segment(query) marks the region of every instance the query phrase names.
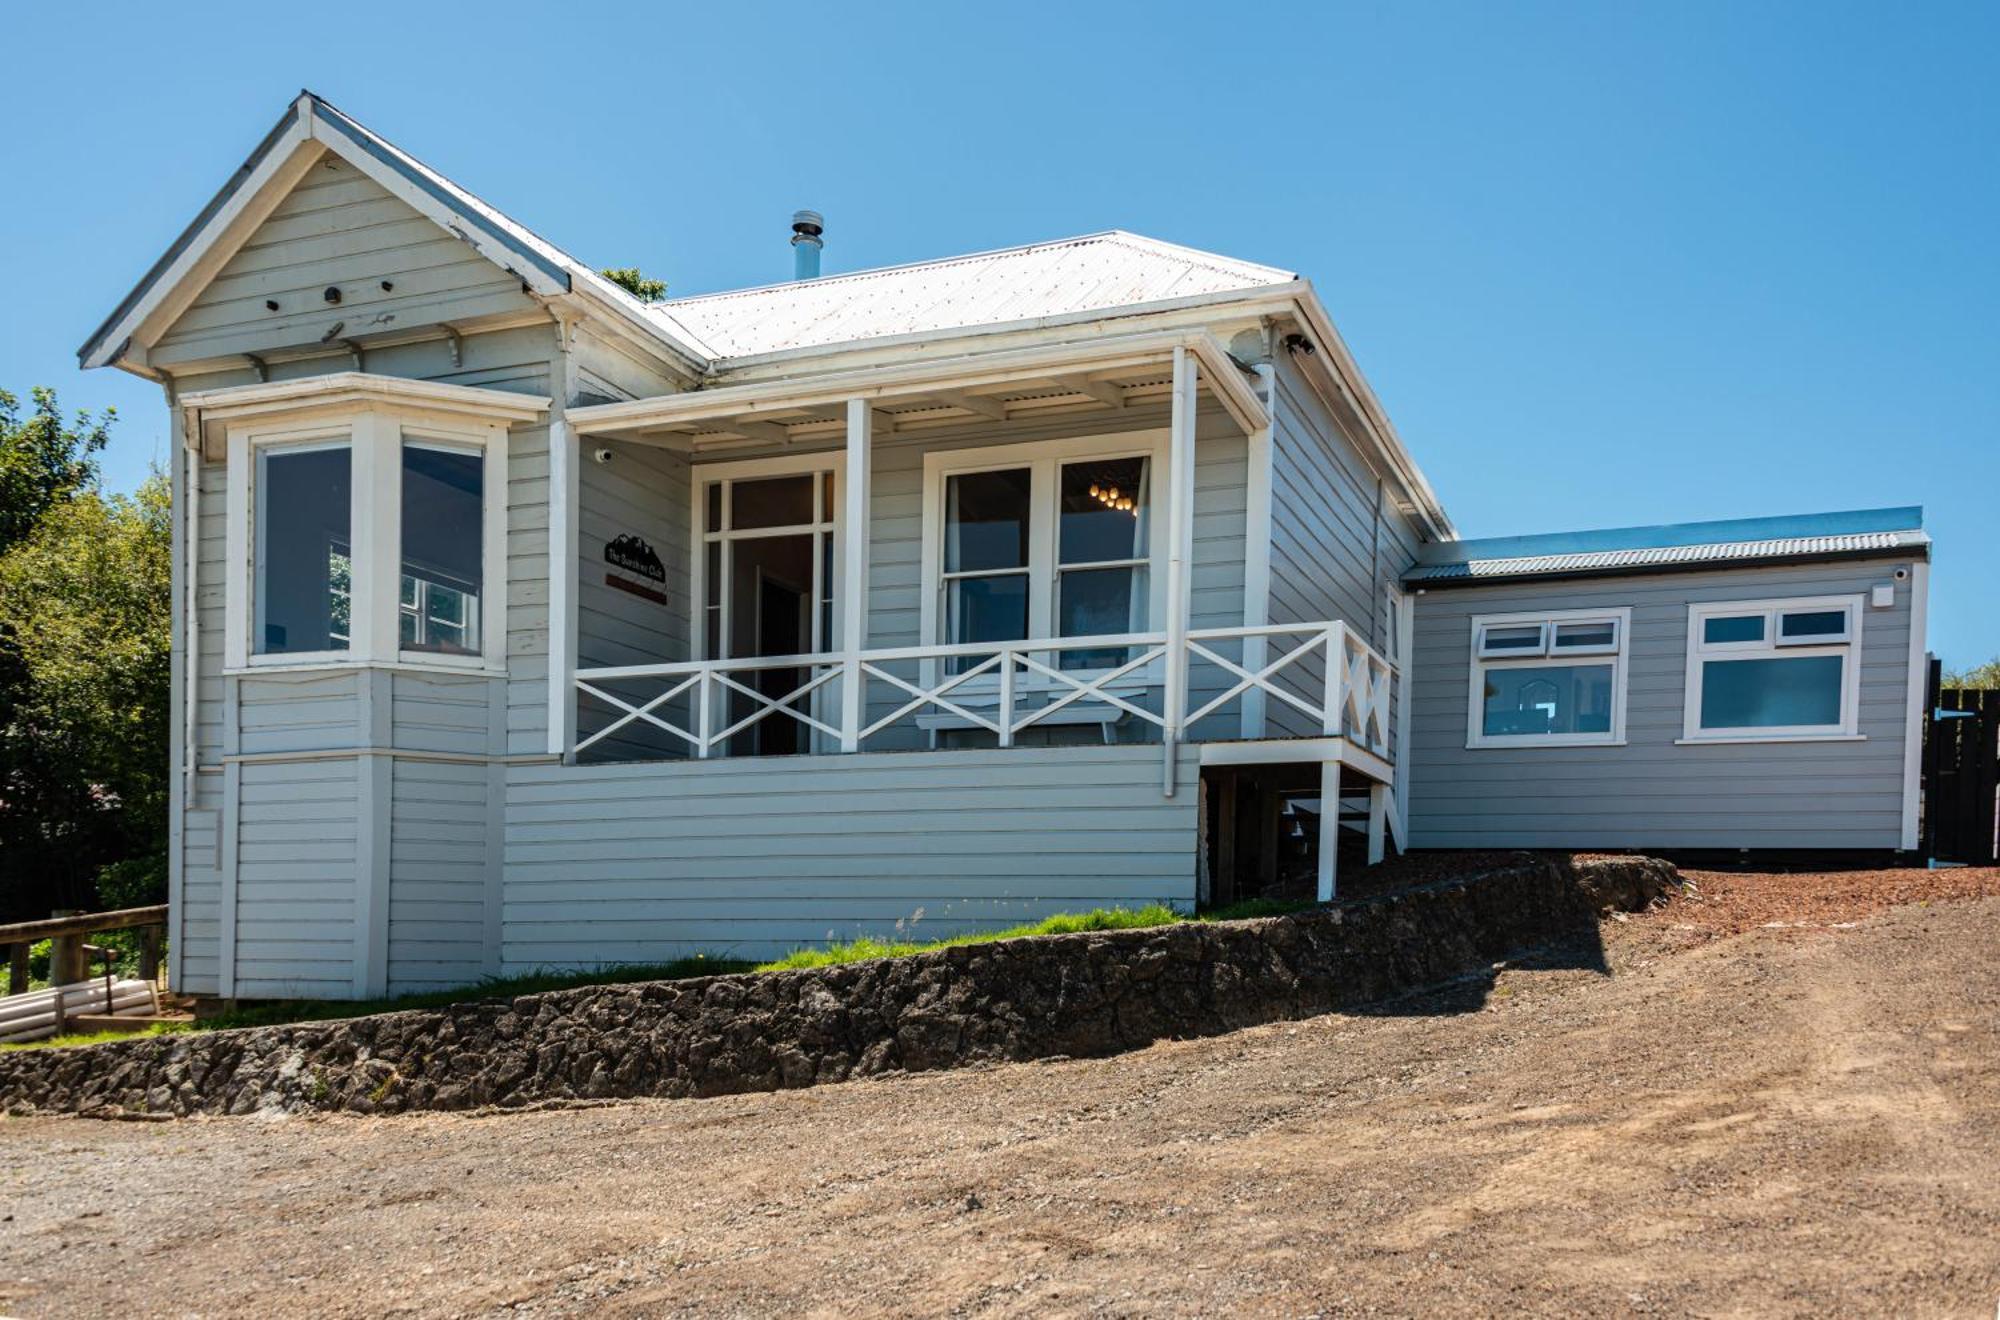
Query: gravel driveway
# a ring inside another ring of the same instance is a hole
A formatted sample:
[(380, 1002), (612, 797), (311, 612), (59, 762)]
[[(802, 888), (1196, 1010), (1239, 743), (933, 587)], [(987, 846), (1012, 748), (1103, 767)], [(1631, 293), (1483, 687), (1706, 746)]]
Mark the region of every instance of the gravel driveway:
[(1892, 892), (1850, 880), (1836, 903), (1799, 878), (1700, 877), (1702, 898), (1606, 928), (1611, 972), (1522, 968), (1375, 1016), (1331, 1016), (1100, 1060), (1003, 1066), (773, 1094), (478, 1117), (212, 1119), (153, 1124), (27, 1118), (0, 1122), (0, 1314), (461, 1314), (466, 1313), (831, 1314), (1184, 1312), (1960, 1314), (1990, 1318), (2000, 1297), (2000, 897), (2000, 875), (1901, 873)]

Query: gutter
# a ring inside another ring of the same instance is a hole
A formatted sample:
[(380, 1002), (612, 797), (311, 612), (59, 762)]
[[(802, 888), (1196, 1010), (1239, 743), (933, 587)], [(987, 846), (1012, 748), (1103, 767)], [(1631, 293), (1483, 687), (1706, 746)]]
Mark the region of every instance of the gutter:
[(1596, 568), (1582, 568), (1480, 577), (1427, 578), (1406, 576), (1401, 583), (1406, 591), (1414, 592), (1501, 587), (1568, 580), (1627, 577), (1643, 577), (1689, 573), (1734, 571), (1738, 569), (1877, 560), (1913, 560), (1929, 562), (1930, 544), (1918, 543), (1904, 546), (1790, 555), (1772, 554), (1743, 558), (1645, 565), (1624, 565)]

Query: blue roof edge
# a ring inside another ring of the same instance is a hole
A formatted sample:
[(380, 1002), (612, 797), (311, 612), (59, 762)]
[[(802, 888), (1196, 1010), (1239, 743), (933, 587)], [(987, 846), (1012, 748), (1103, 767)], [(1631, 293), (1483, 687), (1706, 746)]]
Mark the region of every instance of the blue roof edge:
[(1882, 508), (1497, 537), (1431, 543), (1422, 548), (1419, 562), (1427, 566), (1486, 560), (1774, 540), (1789, 538), (1922, 529), (1924, 512), (1920, 505)]

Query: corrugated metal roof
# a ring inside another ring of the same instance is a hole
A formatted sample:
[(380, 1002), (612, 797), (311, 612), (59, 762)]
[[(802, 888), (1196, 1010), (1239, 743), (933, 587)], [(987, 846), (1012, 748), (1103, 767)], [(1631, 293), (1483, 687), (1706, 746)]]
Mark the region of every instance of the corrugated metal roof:
[(1850, 533), (1499, 558), (1473, 559), (1417, 566), (1404, 576), (1408, 582), (1449, 582), (1623, 571), (1640, 569), (1865, 553), (1928, 546), (1931, 539), (1918, 528), (1892, 531)]
[(1117, 230), (1064, 240), (791, 283), (666, 301), (650, 308), (677, 333), (701, 343), (717, 358), (732, 358), (899, 335), (995, 324), (1290, 283), (1296, 275)]

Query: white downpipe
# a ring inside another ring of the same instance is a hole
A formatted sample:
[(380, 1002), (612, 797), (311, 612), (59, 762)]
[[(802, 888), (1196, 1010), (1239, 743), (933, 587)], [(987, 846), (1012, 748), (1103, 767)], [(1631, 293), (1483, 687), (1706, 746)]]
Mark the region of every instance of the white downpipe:
[[(1265, 424), (1249, 433), (1246, 443), (1247, 469), (1244, 563), (1243, 625), (1257, 628), (1269, 622), (1272, 533), (1272, 496), (1274, 449), (1278, 409), (1276, 373), (1271, 364), (1257, 366), (1266, 406)], [(1266, 695), (1260, 687), (1245, 693), (1241, 708), (1241, 736), (1247, 740), (1265, 737), (1268, 705)], [(1261, 634), (1245, 638), (1242, 657), (1245, 668), (1255, 671), (1262, 668), (1267, 654), (1267, 639)]]
[(1173, 349), (1171, 417), (1167, 479), (1169, 541), (1165, 598), (1167, 610), (1163, 742), (1164, 749), (1163, 794), (1171, 798), (1175, 792), (1177, 746), (1182, 736), (1187, 704), (1189, 655), (1187, 645), (1189, 621), (1188, 560), (1191, 543), (1191, 514), (1198, 379), (1196, 361), (1184, 345)]

